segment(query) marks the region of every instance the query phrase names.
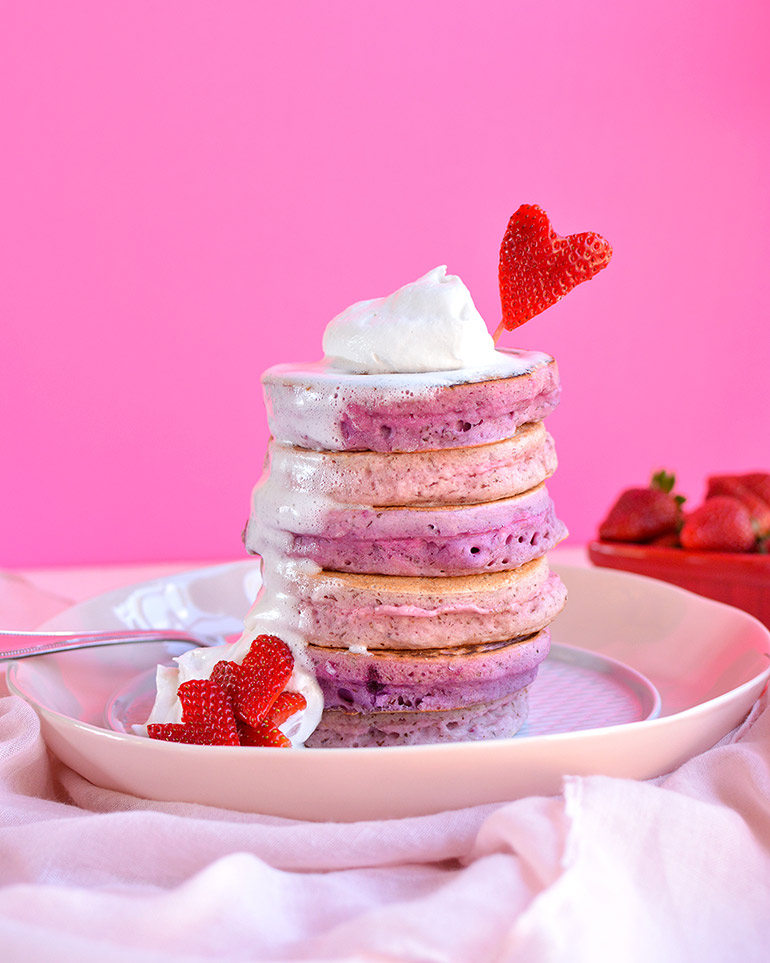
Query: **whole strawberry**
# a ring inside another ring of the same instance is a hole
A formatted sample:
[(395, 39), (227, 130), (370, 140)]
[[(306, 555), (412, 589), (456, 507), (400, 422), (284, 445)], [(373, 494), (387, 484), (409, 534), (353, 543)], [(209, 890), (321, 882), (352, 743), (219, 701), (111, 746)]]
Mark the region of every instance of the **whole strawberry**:
[(747, 487), (751, 490), (765, 502), (770, 505), (770, 474), (757, 472), (743, 475), (742, 478)]
[(499, 263), (499, 282), (502, 307), (502, 321), (496, 333), (495, 341), (503, 329), (512, 330), (558, 301), (579, 283), (590, 279), (609, 264), (612, 253), (611, 245), (597, 233), (584, 233), (561, 237), (553, 230), (547, 214), (539, 206), (524, 204), (511, 217), (501, 245)]
[(600, 538), (604, 540), (637, 543), (646, 543), (664, 536), (675, 535), (681, 522), (681, 505), (685, 499), (672, 493), (675, 480), (674, 476), (662, 471), (653, 475), (649, 488), (628, 489), (621, 494), (600, 526), (599, 531)]
[(736, 498), (742, 502), (748, 510), (757, 533), (764, 538), (770, 533), (770, 476), (758, 473), (741, 475), (722, 475), (708, 477), (706, 498), (709, 499), (717, 495), (724, 495)]
[(736, 553), (751, 552), (755, 547), (757, 539), (749, 510), (739, 499), (728, 495), (716, 495), (709, 498), (686, 519), (680, 534), (681, 544), (685, 549), (704, 551), (716, 551)]

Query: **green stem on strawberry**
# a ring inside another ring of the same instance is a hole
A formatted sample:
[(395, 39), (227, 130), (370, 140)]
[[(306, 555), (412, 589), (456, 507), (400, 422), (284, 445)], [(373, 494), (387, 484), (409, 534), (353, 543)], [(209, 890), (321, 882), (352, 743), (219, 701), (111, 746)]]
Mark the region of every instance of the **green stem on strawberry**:
[(666, 493), (672, 493), (675, 483), (675, 475), (667, 472), (664, 468), (652, 475), (650, 483), (651, 488), (660, 490)]

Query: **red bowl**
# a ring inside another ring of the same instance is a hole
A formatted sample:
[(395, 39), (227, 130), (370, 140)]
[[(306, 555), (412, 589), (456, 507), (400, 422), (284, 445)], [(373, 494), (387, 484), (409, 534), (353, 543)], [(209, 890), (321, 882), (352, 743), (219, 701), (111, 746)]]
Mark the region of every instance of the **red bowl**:
[(588, 545), (589, 558), (597, 566), (619, 569), (663, 580), (712, 599), (732, 605), (749, 612), (770, 628), (770, 554), (701, 552), (669, 547), (642, 545), (597, 540)]

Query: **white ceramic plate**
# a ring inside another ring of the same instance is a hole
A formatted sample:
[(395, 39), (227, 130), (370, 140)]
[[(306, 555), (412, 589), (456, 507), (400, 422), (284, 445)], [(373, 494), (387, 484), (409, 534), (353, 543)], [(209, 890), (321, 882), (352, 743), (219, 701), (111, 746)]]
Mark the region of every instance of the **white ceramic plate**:
[[(564, 774), (595, 774), (646, 779), (664, 773), (711, 746), (740, 722), (762, 690), (770, 674), (770, 631), (745, 613), (657, 581), (620, 572), (555, 565), (568, 587), (571, 600), (553, 628), (554, 643), (592, 652), (594, 669), (621, 663), (631, 684), (659, 695), (659, 716), (616, 725), (485, 742), (373, 749), (286, 750), (188, 746), (157, 742), (110, 729), (105, 717), (116, 696), (153, 665), (181, 651), (177, 645), (147, 644), (68, 652), (19, 661), (9, 666), (9, 686), (36, 707), (49, 748), (65, 763), (97, 785), (157, 800), (180, 800), (301, 819), (346, 821), (408, 816), (559, 791)], [(247, 561), (186, 573), (110, 592), (69, 609), (46, 624), (49, 629), (132, 627), (187, 628), (205, 635), (235, 634), (260, 582), (256, 561)], [(616, 680), (624, 676), (622, 667), (609, 672)]]
[[(610, 658), (570, 646), (553, 643), (546, 661), (540, 666), (536, 684), (530, 691), (528, 719), (516, 737), (570, 732), (656, 718), (660, 713), (660, 696), (653, 684), (641, 674)], [(144, 654), (138, 650), (132, 659), (137, 671), (115, 689), (104, 705), (103, 692), (95, 693), (93, 712), (89, 713), (96, 723), (118, 732), (133, 733), (135, 725), (145, 724), (155, 698), (155, 672), (158, 661), (167, 661), (188, 647), (167, 645)]]

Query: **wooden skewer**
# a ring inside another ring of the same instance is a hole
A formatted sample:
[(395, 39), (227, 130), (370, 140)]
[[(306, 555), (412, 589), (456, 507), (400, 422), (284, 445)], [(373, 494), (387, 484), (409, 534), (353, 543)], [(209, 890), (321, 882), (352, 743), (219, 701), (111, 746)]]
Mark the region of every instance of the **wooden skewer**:
[(503, 322), (502, 319), (494, 334), (493, 339), (496, 345), (505, 328), (504, 320)]

